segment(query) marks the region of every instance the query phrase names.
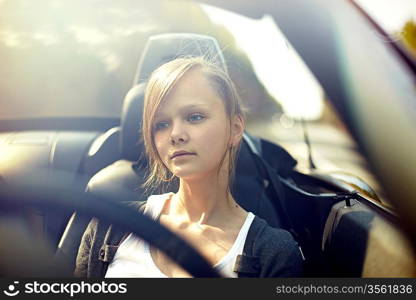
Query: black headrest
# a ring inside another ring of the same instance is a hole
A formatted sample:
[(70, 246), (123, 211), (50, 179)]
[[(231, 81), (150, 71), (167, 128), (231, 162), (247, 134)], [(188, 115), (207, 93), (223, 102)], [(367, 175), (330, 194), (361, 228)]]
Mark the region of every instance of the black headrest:
[(173, 33), (171, 34), (161, 34), (150, 37), (143, 51), (135, 77), (133, 86), (127, 94), (124, 100), (121, 118), (120, 151), (123, 159), (134, 161), (138, 161), (140, 153), (144, 153), (144, 146), (141, 137), (141, 127), (145, 86), (145, 82), (153, 71), (162, 64), (178, 57), (187, 56), (203, 56), (218, 64), (225, 70), (227, 70), (225, 60), (217, 42), (213, 37), (203, 35), (184, 33)]
[(133, 161), (137, 161), (140, 155), (144, 150), (141, 139), (141, 118), (143, 111), (143, 103), (145, 87), (144, 82), (131, 88), (125, 97), (124, 100), (121, 118), (120, 148), (120, 152), (123, 159)]

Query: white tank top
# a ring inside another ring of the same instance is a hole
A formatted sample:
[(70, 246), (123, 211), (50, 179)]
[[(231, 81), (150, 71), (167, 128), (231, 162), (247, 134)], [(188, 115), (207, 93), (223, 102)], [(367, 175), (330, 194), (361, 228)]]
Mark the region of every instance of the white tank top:
[[(167, 277), (155, 264), (151, 255), (149, 244), (141, 239), (130, 233), (125, 240), (120, 245), (115, 255), (113, 260), (109, 265), (105, 276), (106, 278), (125, 277), (142, 277), (153, 278)], [(254, 214), (249, 212), (244, 223), (241, 228), (235, 242), (225, 256), (217, 263), (213, 266), (223, 277), (238, 277), (237, 273), (233, 271), (234, 266), (237, 256), (242, 253), (248, 231), (254, 218)], [(144, 213), (156, 220), (160, 217), (165, 201), (171, 197), (173, 193), (167, 193), (162, 195), (153, 195), (148, 198)]]

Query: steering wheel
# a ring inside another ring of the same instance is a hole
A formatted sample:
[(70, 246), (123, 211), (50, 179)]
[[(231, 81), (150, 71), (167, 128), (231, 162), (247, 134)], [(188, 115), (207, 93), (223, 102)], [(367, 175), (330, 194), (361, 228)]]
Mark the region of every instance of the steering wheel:
[[(51, 176), (50, 172), (46, 179), (34, 172), (19, 179), (19, 182), (5, 184), (0, 190), (0, 211), (4, 212), (0, 216), (0, 222), (3, 228), (0, 232), (0, 236), (3, 245), (7, 245), (11, 252), (20, 251), (18, 255), (32, 257), (30, 261), (32, 265), (25, 264), (25, 276), (45, 276), (37, 271), (53, 267), (57, 270), (63, 270), (58, 272), (57, 276), (68, 276), (68, 270), (63, 262), (57, 262), (50, 258), (49, 262), (45, 256), (41, 259), (32, 256), (37, 254), (33, 248), (43, 241), (36, 241), (35, 245), (30, 239), (25, 243), (19, 230), (12, 226), (17, 224), (12, 222), (8, 216), (13, 212), (20, 211), (25, 207), (30, 206), (76, 211), (90, 217), (95, 217), (124, 231), (133, 233), (153, 246), (159, 249), (182, 267), (190, 274), (195, 277), (221, 277), (197, 251), (181, 238), (158, 222), (132, 208), (122, 204), (117, 200), (94, 195), (84, 192), (82, 180), (74, 180), (64, 173), (54, 171)], [(4, 266), (1, 260), (5, 258), (10, 265), (11, 258), (4, 255), (5, 247), (0, 248), (0, 266)], [(8, 271), (7, 269), (0, 272), (10, 273), (10, 266)], [(45, 250), (49, 245), (41, 245)], [(6, 276), (11, 274), (0, 274)], [(36, 252), (39, 254), (42, 250)]]

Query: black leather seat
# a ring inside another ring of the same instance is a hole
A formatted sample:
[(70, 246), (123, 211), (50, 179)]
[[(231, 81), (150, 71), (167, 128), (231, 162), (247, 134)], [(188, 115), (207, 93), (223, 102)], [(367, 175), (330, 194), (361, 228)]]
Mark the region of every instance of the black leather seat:
[(358, 201), (351, 199), (348, 206), (344, 201), (335, 204), (332, 208), (325, 225), (322, 242), (322, 249), (327, 260), (328, 266), (328, 275), (339, 277), (361, 277), (367, 252), (368, 240), (368, 236), (371, 230), (372, 224), (376, 214)]
[[(140, 128), (145, 86), (144, 82), (155, 68), (167, 61), (181, 55), (204, 55), (208, 54), (215, 59), (217, 63), (226, 69), (225, 61), (217, 43), (213, 38), (194, 34), (165, 34), (153, 37), (149, 41), (141, 58), (134, 82), (135, 84), (125, 97), (119, 132), (119, 142), (121, 158), (95, 174), (88, 183), (87, 192), (121, 201), (146, 200), (148, 195), (141, 189), (147, 164), (146, 157), (139, 157), (144, 151), (144, 146), (140, 140)], [(252, 158), (252, 151), (261, 152), (260, 141), (245, 133), (241, 149), (237, 160), (235, 181), (232, 189), (233, 195), (239, 204), (246, 209), (265, 219), (272, 226), (279, 227), (280, 223), (277, 213), (266, 192), (265, 183), (261, 177), (257, 175), (255, 162)], [(70, 263), (74, 264), (81, 237), (90, 219), (74, 213), (70, 220), (58, 246), (57, 255), (65, 257)], [(119, 197), (125, 190), (135, 192), (128, 199)], [(169, 188), (174, 191), (178, 188), (173, 185)]]

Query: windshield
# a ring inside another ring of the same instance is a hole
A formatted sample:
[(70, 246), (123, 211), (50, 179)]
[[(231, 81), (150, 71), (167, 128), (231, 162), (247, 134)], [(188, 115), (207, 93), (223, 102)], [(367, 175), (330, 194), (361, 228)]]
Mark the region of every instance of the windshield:
[[(259, 20), (252, 19), (204, 5), (171, 1), (163, 2), (159, 5), (136, 5), (131, 1), (67, 1), (48, 0), (36, 3), (29, 0), (2, 0), (0, 4), (0, 52), (1, 62), (0, 91), (1, 119), (49, 117), (119, 117), (124, 96), (131, 87), (143, 46), (150, 35), (166, 32), (196, 32), (215, 36), (224, 52), (231, 74), (239, 89), (242, 98), (248, 102), (251, 117), (264, 114), (272, 115), (284, 111), (290, 117), (316, 119), (321, 115), (323, 93), (303, 64), (290, 48), (271, 18), (267, 16)], [(186, 10), (190, 18), (179, 18)], [(276, 85), (276, 80), (282, 84)]]
[[(231, 75), (238, 86), (247, 88), (241, 89), (241, 96), (246, 99), (252, 99), (256, 105), (249, 105), (253, 113), (276, 112), (280, 108), (265, 89), (254, 72), (250, 60), (245, 51), (239, 48), (232, 33), (224, 27), (212, 21), (205, 10), (199, 5), (187, 2), (163, 1), (153, 4), (142, 1), (65, 1), (49, 0), (38, 2), (27, 0), (2, 0), (0, 4), (0, 53), (1, 61), (0, 92), (0, 119), (51, 117), (119, 117), (124, 96), (131, 87), (143, 47), (150, 35), (167, 32), (192, 32), (212, 35), (217, 38), (228, 62)], [(183, 18), (184, 11), (189, 18)]]
[[(0, 78), (0, 119), (40, 118), (51, 117), (94, 117), (119, 118), (124, 97), (132, 86), (141, 53), (148, 37), (155, 34), (171, 32), (190, 32), (211, 35), (217, 39), (224, 54), (230, 74), (248, 111), (247, 128), (250, 133), (280, 144), (298, 160), (298, 168), (306, 170), (310, 168), (304, 137), (308, 134), (312, 143), (312, 153), (315, 164), (322, 170), (330, 171), (345, 170), (362, 178), (377, 190), (378, 186), (372, 175), (368, 172), (365, 161), (356, 151), (356, 146), (328, 102), (324, 91), (270, 16), (266, 15), (259, 19), (253, 19), (210, 6), (181, 1), (162, 1), (152, 4), (142, 1), (69, 1), (47, 0), (39, 2), (27, 0), (2, 0), (0, 4), (0, 53), (1, 57)], [(308, 122), (306, 129), (302, 126), (302, 119)]]

